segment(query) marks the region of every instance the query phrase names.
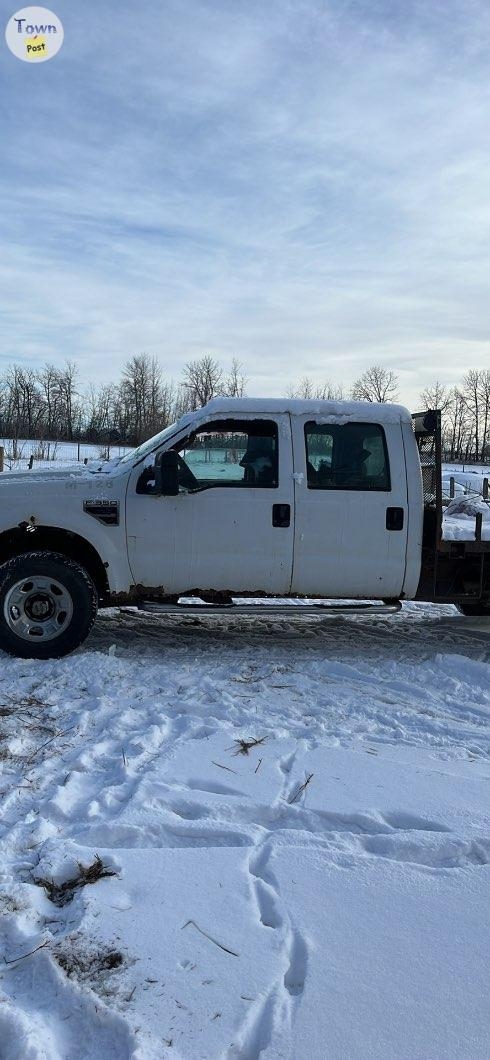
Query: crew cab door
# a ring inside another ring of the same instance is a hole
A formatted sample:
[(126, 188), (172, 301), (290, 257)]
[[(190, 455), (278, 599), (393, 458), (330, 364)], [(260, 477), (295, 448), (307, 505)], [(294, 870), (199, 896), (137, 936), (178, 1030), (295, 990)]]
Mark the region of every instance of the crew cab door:
[(179, 494), (175, 496), (156, 495), (151, 469), (135, 468), (129, 480), (126, 502), (126, 513), (129, 561), (135, 583), (171, 594), (180, 594), (196, 589), (210, 591), (288, 593), (291, 585), (294, 525), (291, 428), (288, 414), (258, 417), (246, 413), (238, 419), (219, 419), (205, 423), (189, 436), (184, 435), (171, 446), (179, 452)]
[(344, 422), (338, 418), (328, 422), (306, 417), (293, 417), (293, 442), (297, 475), (295, 541), (292, 592), (343, 598), (394, 598), (402, 594), (406, 564), (408, 515), (406, 469), (400, 423)]

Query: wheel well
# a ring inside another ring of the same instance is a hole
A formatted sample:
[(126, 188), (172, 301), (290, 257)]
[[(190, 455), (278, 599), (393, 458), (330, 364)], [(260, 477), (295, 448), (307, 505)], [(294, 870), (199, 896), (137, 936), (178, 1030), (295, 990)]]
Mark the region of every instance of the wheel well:
[(97, 551), (89, 542), (75, 533), (55, 527), (37, 526), (19, 526), (11, 529), (0, 534), (0, 565), (12, 558), (25, 552), (40, 551), (51, 551), (63, 554), (81, 565), (91, 577), (98, 591), (100, 597), (104, 597), (109, 591), (106, 568)]

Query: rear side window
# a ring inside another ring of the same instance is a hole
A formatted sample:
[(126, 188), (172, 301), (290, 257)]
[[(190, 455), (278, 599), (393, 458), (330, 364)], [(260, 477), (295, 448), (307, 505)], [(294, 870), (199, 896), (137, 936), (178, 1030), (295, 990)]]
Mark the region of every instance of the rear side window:
[(308, 489), (333, 490), (389, 491), (391, 487), (388, 455), (384, 430), (380, 425), (368, 423), (324, 424), (310, 422), (305, 425), (305, 434)]

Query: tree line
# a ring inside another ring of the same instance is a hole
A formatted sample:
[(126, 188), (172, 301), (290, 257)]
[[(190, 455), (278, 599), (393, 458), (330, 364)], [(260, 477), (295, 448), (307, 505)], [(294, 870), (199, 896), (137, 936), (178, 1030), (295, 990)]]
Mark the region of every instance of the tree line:
[(70, 442), (79, 441), (107, 444), (136, 445), (162, 429), (186, 412), (198, 408), (216, 395), (243, 396), (245, 388), (245, 378), (239, 362), (234, 359), (228, 372), (212, 357), (207, 355), (186, 365), (178, 382), (168, 381), (155, 357), (140, 353), (126, 363), (117, 382), (83, 385), (77, 364), (68, 361), (62, 368), (47, 363), (42, 369), (26, 368), (20, 365), (11, 365), (0, 376), (0, 438), (45, 440)]
[[(9, 439), (14, 446), (19, 439), (60, 442), (83, 442), (134, 446), (161, 430), (184, 413), (201, 407), (214, 396), (242, 397), (246, 392), (247, 380), (243, 365), (234, 358), (227, 369), (211, 354), (187, 362), (178, 381), (167, 380), (156, 357), (138, 353), (127, 361), (117, 382), (83, 385), (77, 364), (69, 361), (62, 367), (47, 364), (39, 370), (11, 364), (0, 376), (0, 438)], [(444, 455), (447, 460), (475, 462), (490, 460), (490, 370), (469, 369), (463, 377), (459, 386), (449, 387), (438, 381), (420, 393), (420, 408), (440, 408), (442, 412)], [(398, 400), (399, 380), (394, 372), (379, 365), (371, 365), (350, 387), (326, 382), (319, 384), (307, 376), (288, 388), (287, 397), (340, 400), (344, 398), (385, 402)]]

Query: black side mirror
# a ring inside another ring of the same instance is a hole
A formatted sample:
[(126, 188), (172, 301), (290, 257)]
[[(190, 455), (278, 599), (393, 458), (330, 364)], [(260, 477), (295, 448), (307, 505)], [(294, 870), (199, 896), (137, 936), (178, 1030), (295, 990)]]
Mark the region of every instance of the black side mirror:
[(175, 450), (169, 450), (161, 453), (157, 458), (155, 466), (155, 493), (165, 496), (177, 496), (179, 492), (179, 474), (178, 455)]

